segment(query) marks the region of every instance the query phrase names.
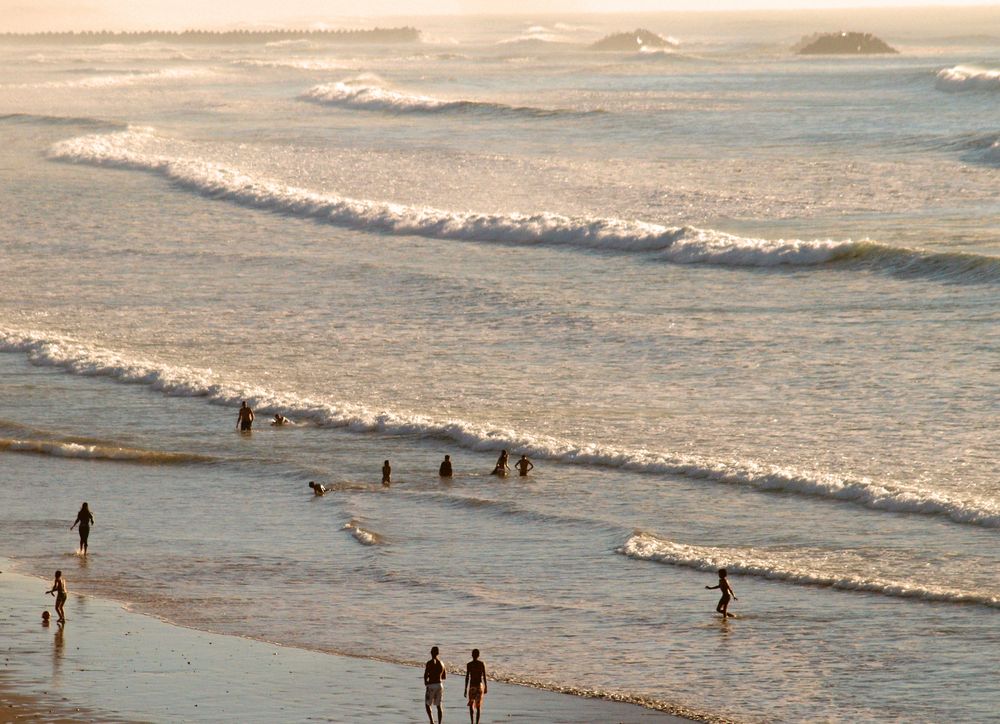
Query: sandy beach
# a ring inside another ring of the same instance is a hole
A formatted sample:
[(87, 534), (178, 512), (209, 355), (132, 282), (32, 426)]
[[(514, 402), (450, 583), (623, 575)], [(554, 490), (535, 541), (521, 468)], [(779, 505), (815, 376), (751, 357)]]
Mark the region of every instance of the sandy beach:
[[(0, 674), (0, 721), (263, 721), (424, 722), (420, 670), (383, 662), (332, 655), (188, 629), (126, 610), (120, 604), (70, 592), (65, 626), (41, 626), (41, 612), (52, 607), (52, 599), (44, 595), (46, 581), (12, 572), (9, 562), (3, 561), (0, 588), (5, 606), (0, 618), (3, 664)], [(483, 721), (570, 722), (678, 722), (684, 719), (630, 705), (591, 699), (492, 682), (484, 706)], [(454, 672), (446, 684), (445, 721), (462, 722), (466, 716), (460, 675)], [(442, 660), (453, 670), (464, 667), (467, 652), (453, 652)]]

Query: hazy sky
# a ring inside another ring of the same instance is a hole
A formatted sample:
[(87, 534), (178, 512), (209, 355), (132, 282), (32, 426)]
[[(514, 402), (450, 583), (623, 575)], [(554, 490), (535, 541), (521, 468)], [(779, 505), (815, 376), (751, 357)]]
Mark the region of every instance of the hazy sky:
[(784, 9), (867, 7), (997, 5), (997, 0), (234, 0), (0, 0), (0, 31), (17, 31), (83, 29), (132, 29), (200, 27), (207, 28), (245, 24), (304, 23), (323, 20), (348, 24), (360, 16), (486, 13), (525, 14), (650, 11)]

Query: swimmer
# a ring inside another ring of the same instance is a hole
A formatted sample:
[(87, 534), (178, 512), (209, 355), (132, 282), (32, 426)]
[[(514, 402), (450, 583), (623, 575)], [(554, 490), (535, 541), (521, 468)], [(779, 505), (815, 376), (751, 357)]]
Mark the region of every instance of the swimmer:
[(523, 454), (515, 466), (519, 471), (519, 475), (523, 477), (527, 476), (529, 471), (535, 466), (531, 463), (525, 454)]
[(284, 426), (292, 423), (288, 418), (281, 415), (276, 413), (273, 419), (270, 424), (273, 426)]
[(330, 491), (324, 486), (313, 481), (309, 481), (308, 485), (313, 491), (315, 496), (321, 496)]

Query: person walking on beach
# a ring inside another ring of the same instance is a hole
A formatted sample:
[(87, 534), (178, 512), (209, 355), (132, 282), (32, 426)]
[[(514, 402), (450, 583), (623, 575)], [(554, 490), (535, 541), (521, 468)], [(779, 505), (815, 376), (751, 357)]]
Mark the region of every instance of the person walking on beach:
[(470, 715), (470, 724), (479, 724), (483, 699), (488, 690), (485, 664), (479, 660), (480, 653), (479, 649), (472, 649), (472, 660), (467, 663), (467, 670), (465, 680), (465, 694), (468, 698), (468, 704)]
[(503, 477), (506, 476), (509, 471), (508, 456), (508, 450), (503, 449), (491, 474)]
[(90, 527), (95, 521), (89, 509), (87, 502), (84, 502), (70, 530), (79, 525), (80, 546), (79, 551), (86, 556), (88, 549), (88, 542)]
[(515, 466), (518, 470), (521, 477), (526, 477), (528, 473), (534, 466), (525, 454), (523, 454)]
[(391, 468), (389, 460), (385, 460), (382, 469), (382, 485), (388, 488), (391, 484)]
[(255, 418), (254, 412), (248, 405), (244, 399), (238, 413), (237, 427), (241, 432), (250, 432)]
[(445, 455), (444, 459), (440, 465), (439, 470), (439, 476), (449, 478), (453, 476), (452, 464), (450, 460), (450, 455)]
[(56, 570), (52, 588), (46, 594), (56, 595), (55, 609), (58, 615), (57, 623), (64, 623), (66, 619), (64, 613), (64, 605), (67, 598), (67, 588), (65, 579), (62, 576), (61, 570)]
[(718, 570), (719, 582), (717, 586), (706, 586), (705, 588), (709, 590), (715, 589), (719, 589), (722, 595), (716, 609), (724, 618), (729, 617), (733, 617), (733, 614), (728, 614), (728, 606), (731, 599), (738, 600), (727, 578), (727, 570), (723, 568)]
[(443, 696), (443, 682), (446, 678), (446, 669), (443, 663), (438, 659), (439, 651), (438, 647), (434, 646), (431, 650), (431, 659), (426, 663), (423, 677), (425, 686), (425, 708), (430, 724), (435, 724), (432, 712), (432, 706), (436, 707), (438, 717), (437, 724), (442, 724), (443, 718), (442, 700)]

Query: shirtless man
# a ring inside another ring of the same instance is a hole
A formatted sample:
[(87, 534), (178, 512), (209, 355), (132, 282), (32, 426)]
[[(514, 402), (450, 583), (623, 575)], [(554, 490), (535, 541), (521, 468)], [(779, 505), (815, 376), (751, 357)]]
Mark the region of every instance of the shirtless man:
[(470, 712), (470, 724), (479, 724), (483, 697), (488, 692), (487, 675), (484, 663), (478, 659), (480, 654), (479, 649), (472, 649), (472, 661), (468, 662), (465, 680), (465, 694), (468, 698), (468, 705)]
[(446, 670), (444, 664), (438, 659), (439, 649), (435, 645), (431, 650), (431, 658), (425, 665), (424, 677), (425, 691), (425, 708), (430, 724), (435, 724), (431, 707), (436, 706), (438, 717), (438, 724), (442, 724), (443, 718), (442, 702), (443, 690), (443, 682), (446, 678)]
[(238, 429), (243, 432), (250, 432), (255, 418), (253, 410), (248, 406), (246, 401), (244, 399), (239, 410), (237, 424)]
[(521, 477), (527, 476), (529, 471), (535, 466), (528, 460), (527, 455), (523, 454), (515, 465), (518, 470)]

